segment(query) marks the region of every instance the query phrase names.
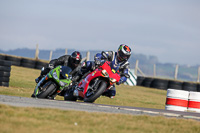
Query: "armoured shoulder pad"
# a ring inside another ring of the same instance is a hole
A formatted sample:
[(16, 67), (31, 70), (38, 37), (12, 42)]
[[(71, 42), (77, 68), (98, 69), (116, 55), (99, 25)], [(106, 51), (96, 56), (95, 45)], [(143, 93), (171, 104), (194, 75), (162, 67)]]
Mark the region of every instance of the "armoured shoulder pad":
[(105, 53), (108, 54), (108, 60), (111, 61), (113, 60), (115, 56), (115, 52), (113, 51), (109, 51)]

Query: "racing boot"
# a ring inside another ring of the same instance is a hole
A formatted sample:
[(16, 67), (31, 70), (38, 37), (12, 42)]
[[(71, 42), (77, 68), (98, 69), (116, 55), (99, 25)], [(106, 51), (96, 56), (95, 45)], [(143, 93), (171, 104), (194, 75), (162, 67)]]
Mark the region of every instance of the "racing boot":
[(73, 92), (73, 96), (76, 97), (78, 98), (76, 99), (82, 100), (84, 96), (83, 95), (83, 89), (76, 87)]
[(114, 97), (116, 94), (115, 86), (114, 85), (109, 88), (111, 89), (109, 89), (102, 94), (102, 96), (105, 96), (110, 98), (114, 98)]

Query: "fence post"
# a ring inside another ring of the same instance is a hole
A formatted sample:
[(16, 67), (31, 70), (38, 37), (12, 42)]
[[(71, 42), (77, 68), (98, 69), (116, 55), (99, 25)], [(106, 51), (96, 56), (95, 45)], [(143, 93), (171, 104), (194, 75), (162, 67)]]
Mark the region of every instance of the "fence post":
[(176, 64), (175, 73), (174, 79), (176, 80), (177, 79), (178, 71), (179, 66), (177, 65)]
[(137, 76), (138, 65), (139, 61), (137, 60), (136, 59), (135, 70), (135, 75)]
[(39, 51), (38, 44), (36, 44), (36, 45), (35, 58), (37, 61), (39, 58)]
[(156, 77), (156, 64), (154, 64), (154, 77)]
[(49, 61), (53, 60), (52, 59), (52, 52), (53, 54), (52, 49), (50, 52)]
[(88, 50), (86, 57), (86, 61), (89, 61), (90, 59), (90, 52)]
[(197, 82), (200, 82), (200, 67), (199, 65), (198, 72), (198, 77)]
[(67, 55), (68, 51), (66, 47), (65, 51), (65, 55)]

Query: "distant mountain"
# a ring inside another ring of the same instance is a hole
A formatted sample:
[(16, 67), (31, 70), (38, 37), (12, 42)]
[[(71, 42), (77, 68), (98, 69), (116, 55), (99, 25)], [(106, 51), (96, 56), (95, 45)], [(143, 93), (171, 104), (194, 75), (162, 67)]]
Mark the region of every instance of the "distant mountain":
[[(134, 68), (136, 60), (138, 60), (140, 61), (140, 65), (151, 63), (155, 64), (158, 63), (159, 63), (158, 58), (155, 56), (151, 56), (147, 57), (146, 55), (140, 54), (133, 54), (129, 60), (130, 64), (131, 64), (131, 68)], [(5, 54), (18, 56), (25, 57), (34, 58), (35, 56), (35, 49), (31, 49), (23, 48), (22, 49), (18, 49), (6, 51), (0, 50), (0, 53), (4, 53)], [(39, 59), (48, 60), (49, 60), (50, 52), (50, 50), (39, 50)], [(65, 54), (65, 49), (57, 49), (53, 51), (52, 58), (53, 59), (57, 58)], [(94, 57), (96, 53), (100, 53), (102, 51), (92, 50), (94, 51), (89, 51), (90, 53), (90, 60), (94, 60)], [(80, 51), (82, 54), (83, 58), (86, 57), (88, 51)], [(72, 49), (68, 49), (67, 53), (70, 54), (74, 51), (76, 50)]]
[[(135, 68), (136, 59), (137, 60), (139, 61), (139, 67), (146, 76), (153, 76), (154, 74), (154, 64), (156, 64), (156, 75), (159, 77), (170, 78), (174, 78), (174, 73), (176, 64), (168, 63), (163, 64), (159, 62), (158, 58), (155, 56), (147, 56), (143, 54), (132, 54), (131, 58), (129, 60), (131, 70)], [(197, 66), (191, 66), (179, 65), (179, 68), (178, 79), (182, 80), (191, 81), (195, 81), (197, 80), (198, 68), (200, 66), (196, 65)], [(23, 48), (22, 49), (18, 49), (6, 51), (0, 50), (0, 53), (11, 55), (19, 56), (24, 57), (34, 58), (35, 56), (35, 49), (31, 49)], [(50, 52), (50, 50), (40, 50), (39, 53), (39, 59), (48, 60), (49, 60)], [(53, 51), (52, 55), (52, 59), (54, 59), (59, 57), (65, 54), (65, 49), (57, 49)], [(102, 52), (97, 50), (93, 50), (91, 51), (90, 52), (90, 60), (94, 60), (94, 55), (97, 53)], [(82, 54), (83, 58), (86, 57), (87, 53), (87, 51), (80, 51)], [(67, 53), (70, 54), (74, 51), (76, 50), (72, 49), (68, 49)], [(140, 75), (139, 71), (138, 74)]]

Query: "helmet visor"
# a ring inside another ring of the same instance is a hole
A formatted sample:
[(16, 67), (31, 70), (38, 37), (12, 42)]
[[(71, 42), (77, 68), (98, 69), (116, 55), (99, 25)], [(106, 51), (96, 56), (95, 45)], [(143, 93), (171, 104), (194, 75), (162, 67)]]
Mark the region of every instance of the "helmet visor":
[(80, 60), (78, 60), (74, 59), (72, 63), (75, 64), (79, 64), (80, 62)]
[(130, 55), (130, 54), (127, 55), (122, 52), (123, 51), (118, 51), (118, 53), (117, 58), (119, 62), (127, 61), (129, 59)]

